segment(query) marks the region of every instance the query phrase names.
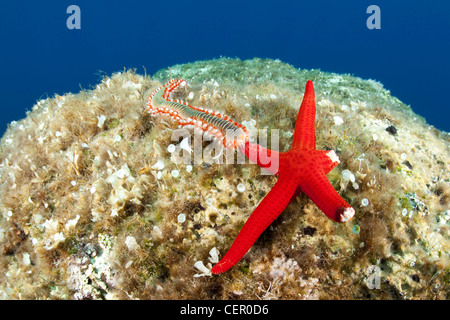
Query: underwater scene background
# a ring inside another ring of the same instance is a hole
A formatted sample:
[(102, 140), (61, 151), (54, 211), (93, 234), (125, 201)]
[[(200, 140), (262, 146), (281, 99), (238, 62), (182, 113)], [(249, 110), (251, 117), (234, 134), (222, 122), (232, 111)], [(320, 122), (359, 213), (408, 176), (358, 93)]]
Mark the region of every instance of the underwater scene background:
[[(375, 2), (299, 1), (210, 3), (205, 1), (167, 3), (62, 1), (53, 6), (26, 2), (4, 4), (0, 16), (2, 83), (2, 136), (0, 147), (0, 299), (210, 299), (237, 300), (260, 299), (448, 299), (450, 275), (450, 142), (448, 122), (449, 23), (447, 3), (422, 5), (417, 1)], [(253, 162), (239, 162), (240, 146), (223, 144), (217, 153), (208, 154), (208, 141), (200, 140), (200, 159), (196, 159), (197, 132), (203, 130), (221, 143), (220, 130), (230, 125), (250, 134), (247, 140), (285, 153), (295, 142), (297, 117), (308, 80), (314, 82), (316, 112), (310, 130), (315, 132), (315, 149), (325, 152), (334, 164), (326, 182), (353, 208), (351, 220), (337, 223), (322, 213), (308, 190), (300, 190), (233, 268), (217, 275), (212, 273), (254, 211), (281, 178), (265, 172)], [(188, 138), (176, 136), (178, 124), (192, 127)], [(206, 113), (206, 123), (194, 118), (194, 109)], [(163, 95), (160, 87), (175, 77), (188, 81), (169, 82)], [(232, 150), (232, 162), (223, 162), (227, 150)], [(190, 107), (183, 119), (180, 109)]]

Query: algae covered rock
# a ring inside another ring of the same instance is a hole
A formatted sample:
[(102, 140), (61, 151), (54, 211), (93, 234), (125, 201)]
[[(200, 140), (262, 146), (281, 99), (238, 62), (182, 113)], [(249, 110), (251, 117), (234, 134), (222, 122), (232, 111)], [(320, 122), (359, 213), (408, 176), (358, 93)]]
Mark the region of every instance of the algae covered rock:
[[(278, 60), (262, 59), (246, 60), (222, 58), (175, 66), (158, 72), (153, 76), (142, 76), (131, 70), (105, 77), (94, 89), (38, 101), (24, 119), (10, 124), (0, 144), (0, 298), (7, 299), (449, 299), (449, 232), (450, 218), (449, 135), (432, 127), (376, 81), (313, 70), (299, 70)], [(270, 144), (276, 132), (280, 151), (289, 148), (306, 80), (313, 80), (316, 93), (316, 148), (335, 150), (342, 162), (327, 175), (334, 187), (356, 210), (354, 219), (345, 224), (336, 224), (323, 215), (305, 195), (300, 194), (262, 235), (241, 261), (227, 273), (212, 277), (208, 270), (224, 255), (250, 214), (275, 183), (276, 177), (264, 174), (254, 163), (222, 163), (220, 154), (195, 160), (193, 156), (194, 135), (188, 139), (174, 138), (177, 125), (168, 118), (150, 116), (146, 110), (146, 101), (150, 94), (167, 80), (177, 77), (185, 78), (190, 84), (178, 95), (189, 103), (226, 113)], [(189, 158), (180, 161), (182, 152)]]

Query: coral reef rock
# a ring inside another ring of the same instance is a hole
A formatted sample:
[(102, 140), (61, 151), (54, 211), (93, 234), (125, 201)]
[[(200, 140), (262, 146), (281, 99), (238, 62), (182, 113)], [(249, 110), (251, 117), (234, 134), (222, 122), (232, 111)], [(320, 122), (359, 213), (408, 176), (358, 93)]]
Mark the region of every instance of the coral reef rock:
[[(449, 299), (449, 226), (450, 222), (449, 135), (429, 125), (376, 81), (315, 70), (299, 70), (278, 60), (262, 59), (246, 60), (223, 58), (175, 66), (159, 71), (153, 76), (142, 76), (131, 70), (106, 76), (92, 89), (38, 101), (22, 120), (12, 122), (0, 142), (0, 298), (5, 299)], [(246, 220), (276, 181), (275, 177), (265, 174), (254, 164), (222, 164), (220, 155), (195, 160), (188, 157), (193, 155), (194, 134), (188, 139), (172, 139), (177, 127), (168, 117), (151, 117), (146, 110), (146, 100), (155, 89), (169, 79), (180, 76), (190, 83), (176, 95), (192, 104), (223, 112), (269, 141), (276, 131), (281, 152), (289, 147), (306, 80), (312, 79), (316, 93), (316, 133), (317, 149), (334, 149), (342, 162), (327, 175), (334, 187), (357, 211), (351, 222), (343, 224), (332, 223), (305, 195), (300, 194), (262, 235), (241, 261), (229, 271), (215, 277), (209, 270), (225, 254)], [(190, 160), (179, 161), (183, 152)]]

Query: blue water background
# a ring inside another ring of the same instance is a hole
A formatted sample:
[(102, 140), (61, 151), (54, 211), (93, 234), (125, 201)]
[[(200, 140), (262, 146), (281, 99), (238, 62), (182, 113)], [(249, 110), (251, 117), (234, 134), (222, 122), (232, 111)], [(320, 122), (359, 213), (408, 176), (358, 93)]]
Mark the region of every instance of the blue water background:
[[(0, 137), (4, 132), (8, 123), (23, 118), (37, 100), (94, 86), (105, 72), (109, 74), (128, 68), (136, 68), (138, 73), (153, 73), (168, 66), (223, 56), (247, 59), (255, 57), (279, 59), (300, 68), (313, 68), (378, 80), (397, 97), (437, 128), (449, 131), (450, 58), (450, 2), (405, 0), (385, 1), (282, 1), (210, 1), (78, 1), (21, 1), (3, 0), (0, 7), (0, 111)], [(381, 30), (370, 30), (366, 27), (367, 7), (373, 3), (381, 8)], [(74, 4), (81, 8), (81, 30), (70, 30), (66, 27), (67, 7)]]

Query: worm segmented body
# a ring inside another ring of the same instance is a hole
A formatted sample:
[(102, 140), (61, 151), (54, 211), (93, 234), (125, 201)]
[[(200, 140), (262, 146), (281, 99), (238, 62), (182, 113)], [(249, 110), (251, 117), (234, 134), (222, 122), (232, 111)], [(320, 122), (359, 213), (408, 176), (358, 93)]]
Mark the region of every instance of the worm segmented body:
[(176, 89), (187, 85), (186, 80), (180, 79), (172, 79), (164, 85), (153, 92), (148, 99), (147, 103), (148, 111), (153, 115), (162, 114), (169, 115), (173, 120), (177, 121), (180, 126), (193, 127), (203, 130), (206, 134), (211, 136), (221, 142), (227, 148), (236, 149), (244, 145), (248, 138), (249, 133), (247, 129), (239, 123), (234, 121), (227, 116), (212, 110), (194, 106), (182, 101), (172, 99), (172, 94)]

